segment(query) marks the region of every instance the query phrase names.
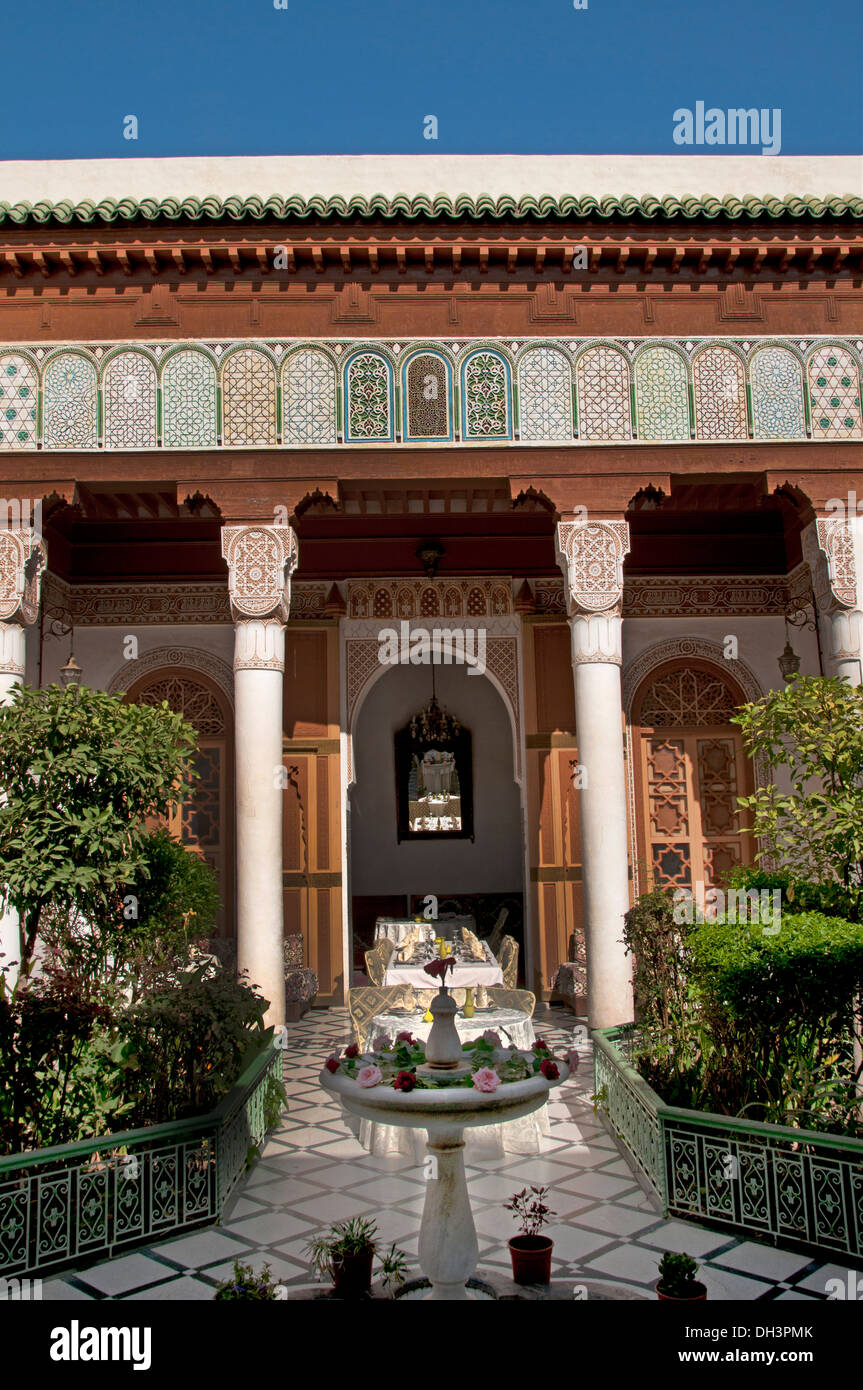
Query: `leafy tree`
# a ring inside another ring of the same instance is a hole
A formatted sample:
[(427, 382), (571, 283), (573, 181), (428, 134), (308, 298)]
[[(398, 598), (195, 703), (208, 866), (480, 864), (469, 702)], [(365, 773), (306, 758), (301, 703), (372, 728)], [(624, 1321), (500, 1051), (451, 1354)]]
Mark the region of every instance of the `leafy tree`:
[(28, 980), (40, 931), (49, 919), (75, 912), (95, 927), (123, 920), (123, 890), (142, 881), (148, 872), (146, 819), (161, 816), (190, 788), (196, 737), (193, 727), (168, 708), (127, 704), (112, 695), (86, 688), (52, 686), (44, 691), (20, 686), (0, 712), (0, 876), (7, 900), (18, 912), (20, 927), (20, 968), (16, 992)]
[(783, 792), (775, 783), (759, 789), (754, 795), (739, 800), (753, 814), (752, 832), (767, 842), (760, 856), (775, 854), (791, 877), (841, 884), (850, 890), (863, 886), (863, 691), (838, 678), (792, 676), (785, 687), (741, 708), (732, 719), (740, 726), (748, 754), (763, 757), (771, 769), (785, 769), (791, 790)]

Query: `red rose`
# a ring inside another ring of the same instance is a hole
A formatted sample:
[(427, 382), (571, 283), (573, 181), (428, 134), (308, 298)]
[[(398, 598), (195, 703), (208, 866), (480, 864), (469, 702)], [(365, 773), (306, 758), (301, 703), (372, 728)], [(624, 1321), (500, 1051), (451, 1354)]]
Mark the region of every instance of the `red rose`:
[(415, 1088), (415, 1078), (410, 1072), (400, 1071), (393, 1083), (393, 1088), (400, 1091), (409, 1092)]
[(396, 1034), (396, 1042), (404, 1042), (410, 1045), (413, 1043), (413, 1039), (412, 1034), (408, 1031), (403, 1031)]
[(534, 1051), (539, 1052), (550, 1052), (551, 1050), (545, 1040), (539, 1037), (534, 1044)]
[(545, 1078), (552, 1081), (559, 1079), (559, 1069), (556, 1063), (551, 1058), (547, 1058), (540, 1064), (540, 1072)]
[(454, 956), (449, 956), (444, 958), (440, 958), (433, 960), (424, 966), (424, 972), (434, 977), (440, 977), (443, 983), (447, 970), (453, 968), (456, 962)]
[(344, 1048), (344, 1054), (345, 1058), (350, 1059), (357, 1057), (359, 1054), (359, 1050), (358, 1045), (353, 1043)]
[(326, 1061), (325, 1065), (327, 1070), (331, 1073), (335, 1073), (339, 1068), (339, 1059), (335, 1056), (330, 1056)]

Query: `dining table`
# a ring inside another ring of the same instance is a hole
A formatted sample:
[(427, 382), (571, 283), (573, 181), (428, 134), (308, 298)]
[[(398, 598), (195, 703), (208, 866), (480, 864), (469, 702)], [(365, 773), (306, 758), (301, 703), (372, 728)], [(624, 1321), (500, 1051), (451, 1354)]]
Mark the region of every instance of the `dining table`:
[[(547, 1105), (530, 1114), (510, 1121), (465, 1131), (466, 1160), (498, 1158), (508, 1154), (531, 1155), (543, 1152), (543, 1139), (551, 1133)], [(477, 1009), (473, 1017), (467, 1018), (460, 1009), (455, 1018), (457, 1032), (462, 1040), (474, 1039), (487, 1031), (496, 1032), (503, 1047), (531, 1048), (536, 1039), (533, 1023), (529, 1013), (506, 1008), (492, 1007), (484, 1010)], [(412, 1158), (419, 1165), (425, 1160), (425, 1131), (405, 1128), (353, 1116), (346, 1112), (345, 1120), (358, 1142), (372, 1156), (400, 1155)], [(369, 1045), (382, 1034), (393, 1040), (398, 1032), (407, 1031), (425, 1041), (432, 1025), (424, 1021), (422, 1014), (402, 1011), (376, 1014), (368, 1033)]]
[(378, 916), (375, 923), (374, 939), (377, 943), (383, 936), (399, 946), (411, 929), (420, 926), (424, 935), (430, 940), (442, 933), (447, 935), (458, 929), (466, 928), (472, 932), (476, 932), (476, 921), (472, 915), (466, 914), (429, 921), (423, 918), (417, 921), (416, 917), (406, 917), (402, 918), (383, 916)]
[[(489, 987), (505, 985), (501, 966), (485, 942), (480, 943), (483, 953), (483, 960), (475, 960), (462, 942), (453, 940), (448, 947), (455, 960), (446, 977), (446, 986), (451, 989), (482, 986)], [(439, 956), (432, 942), (420, 942), (406, 960), (399, 959), (394, 953), (384, 975), (384, 986), (410, 986), (417, 990), (426, 990), (436, 987), (437, 981), (425, 971), (425, 966)]]

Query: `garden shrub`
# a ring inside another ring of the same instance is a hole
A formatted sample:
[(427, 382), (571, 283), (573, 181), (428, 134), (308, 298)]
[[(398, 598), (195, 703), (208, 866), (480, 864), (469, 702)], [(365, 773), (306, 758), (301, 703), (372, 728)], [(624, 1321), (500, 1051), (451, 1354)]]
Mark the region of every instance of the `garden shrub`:
[(123, 1070), (118, 1084), (124, 1098), (124, 1106), (132, 1109), (137, 1124), (182, 1118), (211, 1108), (230, 1089), (242, 1072), (271, 1040), (273, 1030), (264, 1025), (266, 1002), (251, 986), (220, 969), (204, 965), (183, 973), (170, 987), (151, 991), (116, 1022), (122, 1039), (114, 1053)]
[(814, 882), (796, 877), (788, 872), (770, 870), (753, 866), (739, 866), (727, 874), (723, 887), (728, 888), (762, 891), (780, 890), (782, 912), (814, 912), (860, 922), (863, 913), (863, 890), (845, 886), (837, 880), (826, 882)]
[(96, 690), (51, 687), (47, 690), (16, 688), (10, 704), (0, 707), (0, 880), (21, 921), (19, 972), (0, 959), (0, 1151), (13, 1152), (112, 1133), (210, 1110), (273, 1035), (262, 1023), (266, 1004), (255, 990), (211, 963), (190, 970), (190, 942), (211, 930), (219, 905), (215, 876), (205, 861), (161, 831), (147, 829), (192, 784), (195, 730), (167, 707), (136, 706)]
[(769, 768), (785, 768), (791, 791), (782, 791), (775, 783), (759, 787), (753, 795), (738, 800), (752, 815), (751, 833), (765, 842), (758, 857), (774, 856), (795, 879), (825, 883), (834, 881), (849, 889), (863, 889), (863, 690), (840, 678), (793, 675), (784, 687), (740, 708), (731, 719), (740, 726), (748, 756), (763, 759)]

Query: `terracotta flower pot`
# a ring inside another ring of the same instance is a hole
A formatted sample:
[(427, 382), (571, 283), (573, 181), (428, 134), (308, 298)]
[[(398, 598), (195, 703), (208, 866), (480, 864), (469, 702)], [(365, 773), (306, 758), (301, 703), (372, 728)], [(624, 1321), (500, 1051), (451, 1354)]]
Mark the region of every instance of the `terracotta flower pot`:
[(661, 1281), (655, 1285), (655, 1290), (658, 1300), (663, 1301), (689, 1302), (692, 1301), (705, 1301), (707, 1298), (707, 1290), (705, 1285), (699, 1281), (695, 1281), (693, 1287), (698, 1291), (684, 1297), (678, 1296), (674, 1296), (661, 1291)]
[(512, 1263), (514, 1283), (523, 1284), (548, 1284), (551, 1278), (551, 1259), (553, 1248), (553, 1242), (549, 1237), (521, 1235), (513, 1238), (508, 1242)]
[(345, 1298), (358, 1297), (370, 1291), (372, 1279), (372, 1270), (375, 1251), (373, 1247), (363, 1252), (347, 1256), (340, 1260), (333, 1260), (333, 1276), (336, 1295)]

